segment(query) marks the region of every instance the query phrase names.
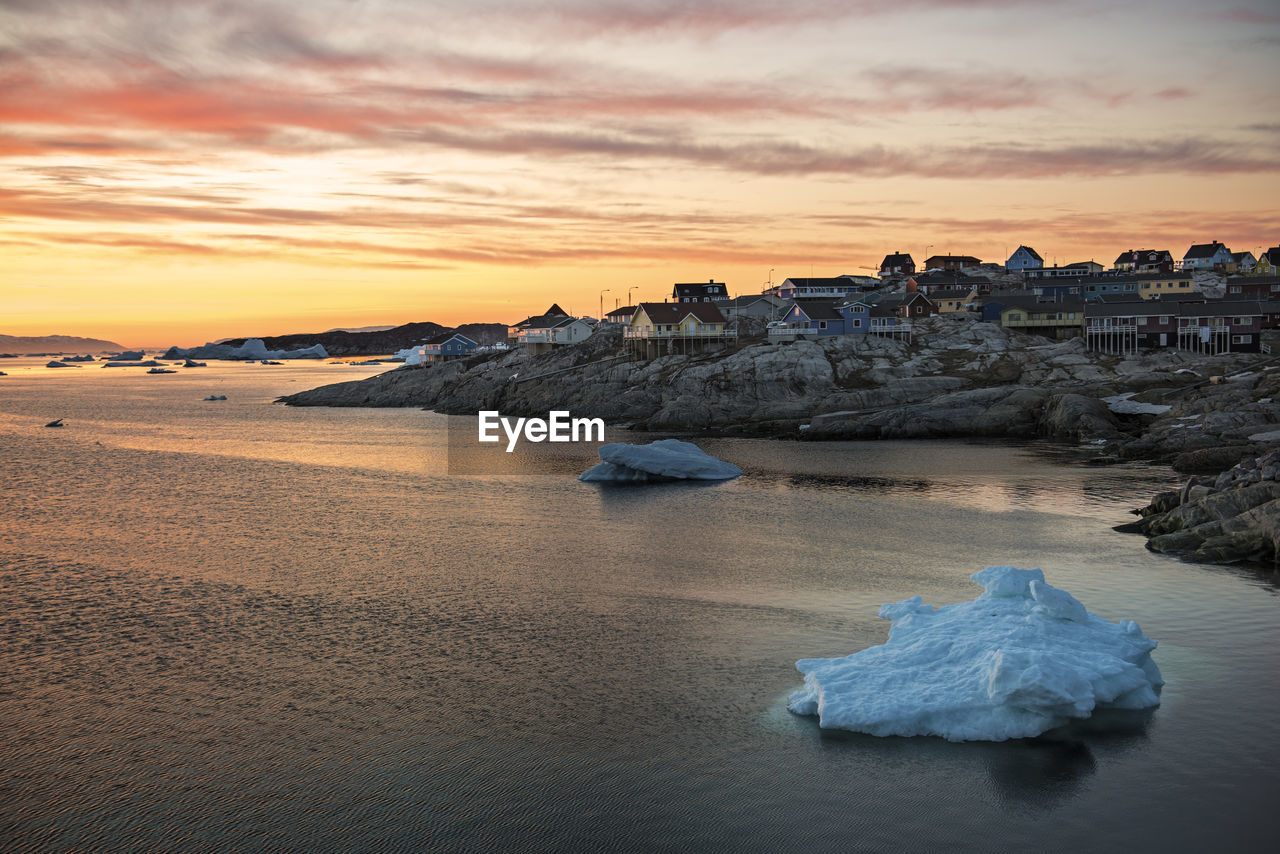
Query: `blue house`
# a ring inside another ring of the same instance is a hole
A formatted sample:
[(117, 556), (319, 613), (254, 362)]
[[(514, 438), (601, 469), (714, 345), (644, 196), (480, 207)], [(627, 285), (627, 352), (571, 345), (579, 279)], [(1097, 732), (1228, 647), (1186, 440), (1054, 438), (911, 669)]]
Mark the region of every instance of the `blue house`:
[(1010, 257), (1006, 264), (1006, 269), (1010, 271), (1020, 271), (1030, 269), (1039, 269), (1043, 267), (1043, 259), (1031, 248), (1021, 244)]
[(796, 299), (783, 318), (781, 326), (773, 328), (772, 333), (793, 338), (832, 336), (846, 334), (846, 317), (835, 309), (835, 300), (827, 299), (802, 299)]
[(456, 358), (460, 358), (471, 355), (478, 347), (478, 343), (460, 333), (452, 332), (446, 332), (428, 339), (413, 349), (417, 356), (416, 362), (423, 364), (433, 364)]

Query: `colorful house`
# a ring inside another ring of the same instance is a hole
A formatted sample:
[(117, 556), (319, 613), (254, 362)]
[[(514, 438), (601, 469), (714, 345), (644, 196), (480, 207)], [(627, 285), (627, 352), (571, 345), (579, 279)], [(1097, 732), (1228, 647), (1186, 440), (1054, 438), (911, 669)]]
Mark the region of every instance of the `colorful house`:
[(1079, 278), (1096, 276), (1104, 272), (1104, 265), (1091, 261), (1077, 262), (1062, 266), (1023, 269), (1023, 275), (1025, 280), (1055, 278)]
[(1200, 244), (1192, 245), (1182, 259), (1179, 266), (1183, 270), (1207, 270), (1226, 271), (1228, 266), (1232, 261), (1232, 253), (1226, 246), (1216, 241), (1206, 244)]
[(1224, 352), (1260, 352), (1263, 321), (1266, 314), (1260, 302), (1217, 300), (1210, 302), (1180, 302), (1177, 345), (1179, 349), (1212, 354)]
[(1228, 278), (1226, 285), (1226, 299), (1232, 299), (1267, 300), (1280, 299), (1280, 277), (1275, 276), (1252, 275), (1248, 276), (1240, 276)]
[(1143, 250), (1129, 250), (1120, 254), (1113, 265), (1113, 269), (1119, 272), (1136, 273), (1173, 272), (1174, 264), (1171, 253), (1166, 250)]
[(1251, 251), (1232, 252), (1232, 261), (1228, 268), (1228, 272), (1237, 272), (1246, 274), (1252, 271), (1258, 260)]
[(1021, 244), (1010, 257), (1006, 263), (1006, 269), (1010, 271), (1024, 271), (1030, 269), (1039, 269), (1044, 267), (1043, 259), (1034, 249)]
[(616, 325), (624, 325), (629, 323), (637, 308), (635, 305), (616, 308), (612, 311), (607, 313), (605, 318), (608, 323)]
[(868, 277), (842, 275), (837, 277), (789, 277), (770, 292), (781, 298), (788, 300), (812, 298), (827, 299), (839, 299), (880, 286), (879, 280)]
[(1169, 347), (1175, 344), (1181, 308), (1176, 304), (1163, 303), (1156, 301), (1128, 300), (1124, 301), (1087, 303), (1084, 307), (1084, 335), (1087, 347), (1092, 350), (1115, 353), (1135, 353), (1140, 348)]
[(547, 352), (557, 347), (572, 345), (585, 340), (591, 335), (595, 328), (592, 323), (560, 313), (558, 305), (553, 305), (545, 315), (528, 318), (509, 329), (509, 336), (514, 331), (514, 344), (526, 347), (531, 356)]
[(963, 255), (934, 255), (926, 259), (925, 264), (926, 270), (940, 269), (951, 271), (960, 271), (966, 267), (975, 267), (982, 263), (977, 257)]
[(984, 298), (981, 312), (982, 320), (997, 323), (1006, 328), (1057, 339), (1064, 339), (1081, 335), (1084, 302), (1074, 297), (1049, 298), (1032, 295), (1011, 295), (1005, 294)]
[(927, 294), (928, 298), (939, 314), (946, 314), (967, 311), (977, 298), (979, 294), (976, 288), (944, 288), (936, 289), (930, 288)]
[(717, 302), (729, 299), (725, 284), (710, 280), (706, 283), (678, 283), (673, 286), (673, 299), (680, 303), (703, 302)]
[(668, 353), (693, 352), (723, 346), (737, 335), (727, 328), (727, 319), (713, 302), (663, 303), (642, 302), (638, 306), (628, 325), (624, 328), (624, 340), (630, 350), (649, 358)]
[(1269, 249), (1260, 256), (1252, 271), (1253, 275), (1276, 275), (1280, 270), (1280, 245)]
[(836, 301), (829, 299), (796, 299), (783, 317), (780, 325), (769, 328), (770, 340), (795, 340), (801, 338), (814, 338), (846, 334), (846, 316), (836, 309)]
[(882, 279), (894, 275), (913, 275), (916, 271), (915, 263), (909, 253), (899, 253), (895, 249), (895, 253), (886, 255), (882, 262), (879, 274)]

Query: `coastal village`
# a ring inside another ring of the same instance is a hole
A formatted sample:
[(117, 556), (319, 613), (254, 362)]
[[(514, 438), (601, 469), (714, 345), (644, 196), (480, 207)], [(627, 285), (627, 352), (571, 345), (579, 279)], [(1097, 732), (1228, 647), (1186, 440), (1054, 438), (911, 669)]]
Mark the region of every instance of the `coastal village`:
[[(1280, 327), (1280, 245), (1256, 255), (1250, 251), (1234, 252), (1217, 240), (1191, 246), (1177, 259), (1169, 250), (1126, 250), (1108, 268), (1091, 260), (1050, 267), (1033, 247), (1019, 246), (1004, 263), (990, 263), (969, 255), (930, 255), (919, 265), (910, 253), (886, 253), (876, 276), (788, 277), (757, 292), (732, 296), (724, 282), (675, 283), (668, 299), (604, 309), (602, 290), (600, 317), (575, 317), (556, 304), (510, 325), (506, 342), (496, 344), (496, 349), (519, 348), (534, 356), (586, 341), (598, 329), (621, 328), (625, 352), (638, 359), (720, 349), (744, 339), (782, 343), (842, 336), (882, 336), (912, 342), (921, 332), (920, 320), (944, 314), (1057, 340), (1081, 337), (1090, 351), (1124, 355), (1164, 348), (1206, 354), (1271, 352), (1263, 332)], [(410, 364), (433, 364), (491, 349), (459, 332), (446, 331), (396, 354)]]

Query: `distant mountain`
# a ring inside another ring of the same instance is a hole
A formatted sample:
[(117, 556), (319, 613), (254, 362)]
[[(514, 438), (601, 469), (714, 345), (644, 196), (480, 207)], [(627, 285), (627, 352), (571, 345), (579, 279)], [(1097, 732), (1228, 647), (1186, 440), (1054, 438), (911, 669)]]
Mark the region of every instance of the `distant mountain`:
[(126, 349), (121, 345), (107, 340), (60, 335), (40, 336), (13, 336), (0, 334), (0, 353), (24, 354), (29, 353), (84, 353), (119, 352)]
[(375, 332), (391, 330), (396, 327), (390, 325), (377, 325), (354, 328), (338, 328), (327, 330), (327, 332), (347, 332), (356, 333)]
[[(506, 341), (508, 324), (490, 323), (471, 323), (452, 328), (429, 322), (418, 322), (382, 330), (362, 332), (335, 330), (327, 332), (266, 337), (262, 339), (268, 349), (291, 350), (322, 344), (330, 355), (335, 357), (381, 355), (391, 354), (446, 331), (457, 331), (482, 345)], [(227, 339), (224, 343), (234, 346), (244, 344), (245, 338)]]

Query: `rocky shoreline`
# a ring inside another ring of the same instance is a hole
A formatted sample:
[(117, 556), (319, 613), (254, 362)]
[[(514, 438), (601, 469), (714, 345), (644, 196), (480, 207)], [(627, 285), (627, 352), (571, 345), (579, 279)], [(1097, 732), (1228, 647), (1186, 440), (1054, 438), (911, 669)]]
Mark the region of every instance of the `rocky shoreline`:
[(1247, 562), (1276, 564), (1280, 544), (1280, 448), (1258, 457), (1246, 459), (1216, 476), (1189, 478), (1179, 490), (1158, 494), (1150, 505), (1138, 511), (1142, 521), (1124, 528), (1141, 532), (1149, 538), (1148, 547), (1154, 551), (1179, 555), (1197, 561), (1213, 563)]
[(965, 318), (938, 316), (921, 323), (914, 343), (869, 336), (843, 336), (788, 344), (746, 343), (730, 351), (633, 361), (622, 354), (619, 330), (603, 330), (579, 345), (532, 357), (521, 351), (421, 368), (401, 368), (364, 380), (324, 386), (279, 399), (293, 406), (423, 407), (447, 414), (473, 414), (485, 408), (516, 416), (542, 416), (556, 408), (637, 430), (814, 439), (875, 439), (987, 437), (1042, 438), (1087, 444), (1095, 455), (1165, 462), (1186, 473), (1218, 472), (1246, 456), (1261, 454), (1274, 439), (1258, 437), (1280, 429), (1280, 371), (1269, 370), (1270, 356), (1239, 354), (1210, 357), (1171, 351), (1127, 357), (1088, 352), (1080, 338), (1055, 343)]

